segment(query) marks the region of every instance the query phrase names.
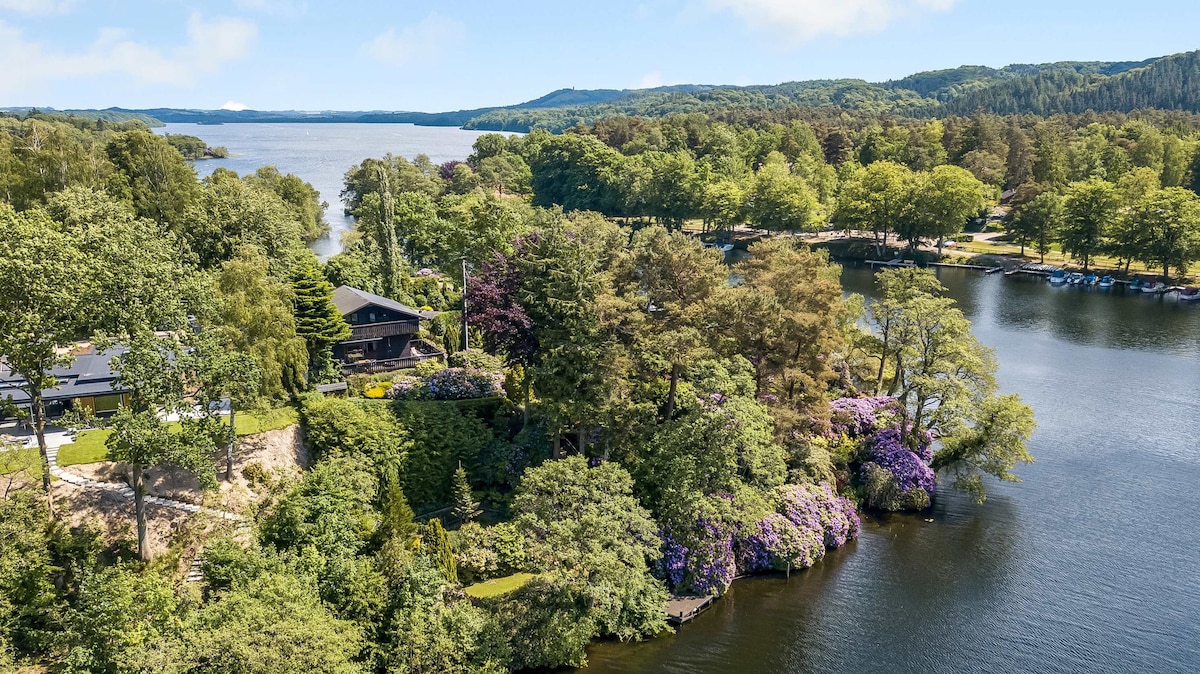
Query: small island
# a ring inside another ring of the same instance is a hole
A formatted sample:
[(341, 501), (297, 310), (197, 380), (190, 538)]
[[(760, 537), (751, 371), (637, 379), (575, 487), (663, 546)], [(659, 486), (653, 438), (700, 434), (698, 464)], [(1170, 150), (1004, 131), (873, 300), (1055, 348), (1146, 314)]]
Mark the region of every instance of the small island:
[(211, 147), (202, 139), (198, 137), (184, 134), (165, 134), (168, 143), (182, 154), (188, 160), (199, 160), (219, 158), (225, 158), (229, 156), (228, 149), (222, 146)]

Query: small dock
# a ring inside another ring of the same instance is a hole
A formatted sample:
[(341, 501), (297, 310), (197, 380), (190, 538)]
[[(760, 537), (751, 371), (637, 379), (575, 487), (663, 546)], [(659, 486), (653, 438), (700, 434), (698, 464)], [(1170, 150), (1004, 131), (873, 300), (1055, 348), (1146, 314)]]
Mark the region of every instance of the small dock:
[(914, 261), (910, 260), (902, 260), (898, 258), (890, 261), (874, 260), (866, 260), (866, 263), (873, 267), (879, 266), (888, 267), (911, 267), (916, 266)]
[(666, 605), (667, 621), (673, 625), (681, 625), (690, 621), (710, 606), (716, 598), (712, 596), (671, 596)]

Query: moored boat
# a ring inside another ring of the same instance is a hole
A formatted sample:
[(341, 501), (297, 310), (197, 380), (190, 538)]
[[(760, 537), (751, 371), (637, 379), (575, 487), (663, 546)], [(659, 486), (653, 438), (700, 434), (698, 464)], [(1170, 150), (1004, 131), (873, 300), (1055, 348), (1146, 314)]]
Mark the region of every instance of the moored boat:
[(1128, 287), (1129, 291), (1139, 292), (1141, 291), (1145, 283), (1140, 279), (1135, 278), (1129, 282)]
[(1085, 278), (1084, 274), (1076, 272), (1071, 274), (1068, 278), (1068, 283), (1071, 285), (1079, 285), (1083, 283)]
[(1099, 288), (1106, 289), (1111, 288), (1114, 284), (1113, 278), (1109, 275), (1105, 275), (1099, 279), (1098, 286)]
[(1063, 270), (1059, 269), (1052, 272), (1049, 278), (1049, 282), (1053, 285), (1061, 285), (1067, 283), (1067, 273)]
[(1200, 301), (1200, 289), (1193, 287), (1188, 287), (1180, 290), (1179, 295), (1179, 301)]
[(1083, 280), (1083, 284), (1091, 286), (1097, 284), (1099, 279), (1094, 273), (1092, 273), (1085, 276)]
[(1144, 293), (1153, 293), (1160, 294), (1168, 291), (1168, 286), (1162, 282), (1154, 281), (1149, 281), (1142, 286), (1141, 291)]

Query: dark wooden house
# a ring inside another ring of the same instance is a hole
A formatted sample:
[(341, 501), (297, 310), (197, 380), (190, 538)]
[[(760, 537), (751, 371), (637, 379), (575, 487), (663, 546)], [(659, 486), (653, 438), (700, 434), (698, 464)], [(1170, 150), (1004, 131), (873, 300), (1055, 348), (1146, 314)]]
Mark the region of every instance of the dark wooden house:
[[(69, 366), (53, 368), (52, 373), (57, 383), (56, 387), (41, 391), (48, 418), (57, 418), (71, 410), (80, 412), (87, 411), (103, 416), (117, 411), (118, 406), (128, 404), (128, 391), (117, 383), (117, 373), (113, 366), (112, 360), (128, 351), (125, 347), (118, 345), (102, 351), (89, 343), (78, 343), (70, 352), (73, 358)], [(0, 360), (0, 400), (8, 400), (19, 409), (29, 413), (30, 399), (25, 390), (26, 381), (10, 369), (4, 361)], [(4, 418), (4, 410), (0, 407), (0, 418)]]
[(351, 338), (333, 346), (333, 356), (342, 363), (344, 374), (384, 371), (411, 367), (424, 360), (445, 358), (444, 352), (434, 345), (419, 338), (421, 321), (433, 318), (438, 312), (420, 311), (384, 297), (346, 286), (340, 286), (334, 291), (333, 302), (352, 328)]

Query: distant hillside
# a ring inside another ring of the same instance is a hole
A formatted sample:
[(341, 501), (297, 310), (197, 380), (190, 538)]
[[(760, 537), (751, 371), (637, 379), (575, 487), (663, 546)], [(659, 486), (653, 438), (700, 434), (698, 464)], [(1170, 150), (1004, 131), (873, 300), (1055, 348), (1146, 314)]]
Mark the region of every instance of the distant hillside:
[(432, 126), (460, 126), (471, 129), (522, 132), (537, 128), (561, 131), (581, 123), (588, 124), (610, 117), (626, 115), (656, 117), (679, 113), (816, 108), (917, 117), (986, 113), (1047, 115), (1056, 113), (1121, 112), (1152, 108), (1200, 113), (1200, 50), (1137, 62), (1065, 62), (1042, 64), (1017, 64), (998, 69), (971, 65), (950, 69), (924, 72), (888, 82), (872, 83), (856, 79), (798, 81), (774, 85), (736, 86), (682, 85), (632, 90), (602, 89), (561, 89), (521, 104), (437, 113), (397, 111), (271, 111), (183, 110), (173, 109), (62, 111), (67, 113), (114, 121), (132, 119), (154, 122), (211, 123), (306, 122), (408, 123)]
[(151, 127), (159, 127), (163, 125), (162, 121), (149, 115), (138, 112), (122, 111), (114, 109), (104, 110), (57, 110), (53, 108), (9, 107), (0, 109), (0, 114), (8, 114), (24, 116), (34, 111), (49, 115), (67, 117), (76, 117), (92, 121), (99, 121), (116, 124), (133, 121), (141, 122)]
[(1126, 112), (1147, 107), (1200, 113), (1200, 51), (1136, 62), (1064, 62), (1045, 64), (1017, 64), (998, 69), (976, 66), (925, 72), (881, 84), (852, 79), (793, 82), (776, 85), (736, 87), (727, 86), (669, 92), (633, 91), (600, 103), (531, 109), (517, 107), (492, 109), (467, 122), (467, 128), (508, 131), (544, 128), (555, 131), (617, 115), (658, 116), (675, 113), (799, 107), (836, 108), (866, 113), (911, 116), (969, 115), (979, 111), (1000, 114), (1040, 114), (1096, 112)]

